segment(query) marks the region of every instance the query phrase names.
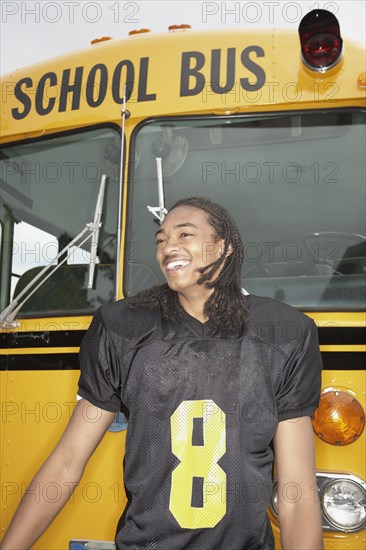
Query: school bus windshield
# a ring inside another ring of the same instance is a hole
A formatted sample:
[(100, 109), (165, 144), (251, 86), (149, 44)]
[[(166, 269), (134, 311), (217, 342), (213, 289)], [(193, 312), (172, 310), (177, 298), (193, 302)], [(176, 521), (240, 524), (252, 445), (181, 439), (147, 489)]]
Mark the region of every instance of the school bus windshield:
[[(48, 263), (58, 264), (60, 268), (48, 279), (42, 277), (44, 283), (29, 299), (20, 310), (20, 316), (52, 312), (67, 313), (74, 311), (93, 311), (113, 297), (116, 247), (118, 189), (120, 150), (120, 134), (111, 128), (100, 128), (81, 132), (71, 132), (28, 143), (12, 144), (3, 148), (0, 165), (1, 179), (0, 227), (2, 231), (1, 268), (1, 309), (3, 309), (27, 287)], [(103, 173), (106, 177), (102, 223), (98, 236), (98, 247), (93, 289), (87, 287), (90, 258), (91, 240), (84, 240), (81, 247), (71, 246), (66, 254), (55, 261), (57, 254), (70, 244), (85, 226), (93, 220), (101, 180)]]
[(184, 196), (205, 196), (225, 206), (239, 223), (245, 247), (245, 257), (242, 279), (243, 288), (250, 293), (268, 296), (306, 310), (362, 309), (365, 305), (365, 290), (363, 286), (366, 250), (365, 223), (365, 117), (364, 112), (334, 109), (328, 110), (230, 117), (205, 117), (152, 120), (138, 129), (135, 134), (130, 166), (130, 182), (133, 188), (130, 228), (126, 253), (125, 295), (131, 295), (142, 289), (162, 281), (156, 262), (153, 236), (156, 229), (153, 216), (147, 211), (147, 206), (158, 206), (156, 157), (162, 157), (165, 200), (166, 208)]

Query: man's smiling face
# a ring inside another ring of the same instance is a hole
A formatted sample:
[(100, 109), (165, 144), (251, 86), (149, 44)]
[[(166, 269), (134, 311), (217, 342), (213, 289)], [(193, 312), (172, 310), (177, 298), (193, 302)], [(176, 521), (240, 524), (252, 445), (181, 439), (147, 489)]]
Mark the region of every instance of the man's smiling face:
[(179, 293), (184, 294), (192, 292), (206, 295), (212, 293), (202, 285), (196, 284), (202, 274), (197, 270), (214, 262), (222, 256), (224, 240), (216, 238), (214, 228), (209, 224), (207, 214), (202, 210), (188, 206), (180, 206), (171, 211), (166, 217), (159, 230), (156, 234), (157, 252), (157, 260), (170, 288)]

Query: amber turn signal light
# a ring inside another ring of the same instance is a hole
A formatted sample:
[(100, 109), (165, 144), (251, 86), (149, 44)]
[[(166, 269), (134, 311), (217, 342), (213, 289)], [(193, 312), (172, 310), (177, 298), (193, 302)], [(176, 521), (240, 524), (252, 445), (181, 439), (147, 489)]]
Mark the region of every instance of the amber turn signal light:
[(150, 29), (146, 28), (141, 28), (143, 29), (129, 31), (128, 35), (131, 36), (133, 36), (141, 34), (150, 33), (151, 31)]
[(97, 38), (92, 40), (91, 43), (92, 45), (100, 43), (106, 41), (112, 40), (112, 37), (108, 36), (102, 36), (104, 37)]
[(328, 388), (321, 394), (319, 406), (312, 421), (314, 431), (318, 437), (328, 444), (341, 446), (350, 444), (359, 438), (364, 428), (365, 422), (365, 417), (363, 408), (357, 399), (350, 393), (332, 388)]
[(179, 25), (170, 25), (168, 28), (169, 31), (184, 31), (189, 30), (192, 28), (191, 25), (187, 24), (181, 24)]

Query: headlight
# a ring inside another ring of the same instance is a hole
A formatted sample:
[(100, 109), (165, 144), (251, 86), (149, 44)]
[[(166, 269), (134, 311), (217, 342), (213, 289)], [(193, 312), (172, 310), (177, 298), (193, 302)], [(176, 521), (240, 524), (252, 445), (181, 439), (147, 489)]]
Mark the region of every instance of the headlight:
[[(322, 513), (322, 526), (324, 531), (333, 531), (337, 532), (358, 531), (366, 527), (365, 523), (366, 513), (366, 483), (360, 478), (352, 474), (333, 472), (324, 472), (318, 471), (316, 475), (319, 495), (321, 499)], [(271, 504), (271, 509), (275, 517), (278, 518), (278, 483), (276, 479), (274, 480)]]
[(271, 508), (277, 518), (278, 516), (278, 484), (276, 480), (273, 485), (273, 487), (271, 499)]
[(324, 514), (330, 523), (343, 530), (356, 530), (362, 527), (366, 516), (366, 494), (364, 489), (357, 483), (351, 480), (340, 479), (332, 481), (325, 486), (322, 493), (322, 505)]

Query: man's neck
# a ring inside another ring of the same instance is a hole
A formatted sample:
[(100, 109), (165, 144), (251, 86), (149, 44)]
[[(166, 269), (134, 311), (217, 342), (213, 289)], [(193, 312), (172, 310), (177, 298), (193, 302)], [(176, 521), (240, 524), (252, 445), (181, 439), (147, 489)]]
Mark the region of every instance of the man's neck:
[(178, 293), (179, 301), (185, 311), (190, 315), (198, 320), (202, 323), (208, 322), (208, 317), (204, 313), (204, 307), (207, 300), (212, 292), (210, 292), (205, 298), (200, 292), (200, 296), (190, 296), (188, 297)]

